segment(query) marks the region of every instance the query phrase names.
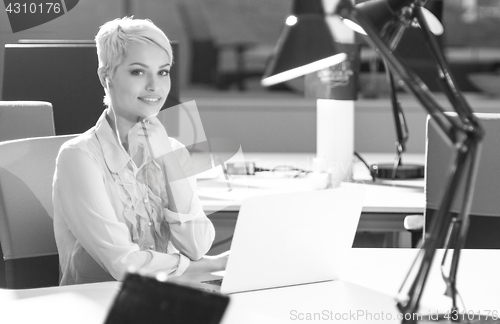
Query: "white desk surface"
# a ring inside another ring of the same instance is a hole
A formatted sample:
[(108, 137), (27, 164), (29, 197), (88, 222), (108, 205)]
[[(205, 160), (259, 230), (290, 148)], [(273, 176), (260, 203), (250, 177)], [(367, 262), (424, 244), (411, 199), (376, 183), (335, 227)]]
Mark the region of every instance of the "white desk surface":
[[(216, 179), (198, 179), (198, 193), (206, 212), (212, 212), (223, 210), (235, 211), (239, 210), (242, 199), (249, 196), (284, 192), (310, 190), (310, 178), (294, 178), (269, 174), (261, 176), (231, 176), (230, 181), (233, 190), (228, 191), (227, 182), (221, 173)], [(360, 162), (356, 161), (353, 168), (353, 181), (342, 183), (343, 186), (356, 186), (365, 185), (366, 191), (363, 213), (391, 213), (422, 214), (425, 208), (424, 179), (391, 181), (385, 180), (379, 180), (373, 182), (366, 167)], [(306, 170), (312, 170), (313, 153), (244, 153), (245, 161), (255, 161), (256, 166), (267, 169), (271, 169), (279, 165), (284, 165)], [(362, 154), (363, 158), (370, 164), (375, 163), (392, 163), (395, 155), (387, 154)], [(405, 162), (424, 164), (424, 156), (420, 154), (406, 154), (403, 158)]]
[[(335, 316), (343, 316), (356, 323), (399, 323), (394, 298), (418, 250), (414, 249), (352, 249), (349, 258), (343, 261), (343, 272), (341, 280), (282, 288), (235, 294), (230, 296), (230, 304), (222, 323), (262, 323), (335, 322)], [(118, 282), (103, 283), (27, 290), (0, 290), (0, 299), (2, 322), (9, 323), (83, 323), (88, 324), (103, 323), (120, 287)], [(500, 258), (500, 250), (463, 250), (458, 275), (458, 287), (468, 311), (495, 314), (500, 317), (500, 282), (497, 271)], [(442, 295), (446, 288), (440, 276), (439, 267), (442, 251), (438, 251), (422, 299), (419, 314), (434, 314), (437, 310), (446, 311), (450, 308), (450, 300)], [(323, 316), (317, 320), (303, 320), (307, 316)]]

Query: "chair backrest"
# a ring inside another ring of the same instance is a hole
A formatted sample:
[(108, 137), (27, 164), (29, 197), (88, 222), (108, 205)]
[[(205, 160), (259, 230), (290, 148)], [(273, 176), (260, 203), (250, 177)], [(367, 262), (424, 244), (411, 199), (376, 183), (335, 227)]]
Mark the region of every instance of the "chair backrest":
[[(46, 285), (57, 285), (59, 276), (58, 255), (53, 229), (52, 216), (53, 212), (52, 201), (52, 184), (57, 154), (62, 144), (77, 135), (66, 135), (46, 137), (32, 138), (9, 141), (0, 143), (0, 241), (5, 261), (7, 288), (29, 288)], [(39, 284), (37, 280), (47, 279), (45, 275), (49, 276), (49, 283)], [(34, 263), (42, 263), (41, 268), (31, 269)], [(53, 271), (51, 275), (41, 270), (48, 267), (47, 271)], [(44, 260), (50, 260), (51, 266), (47, 264), (43, 265)]]
[[(470, 213), (471, 217), (465, 248), (500, 248), (500, 143), (500, 114), (481, 114), (476, 114), (484, 128), (486, 133), (482, 147)], [(426, 173), (426, 207), (425, 230), (429, 230), (443, 192), (444, 185), (451, 167), (454, 150), (444, 139), (430, 117), (427, 124)], [(463, 183), (459, 188), (457, 197), (452, 207), (452, 213), (458, 213), (463, 199), (465, 185)]]
[(54, 136), (55, 132), (53, 116), (53, 108), (51, 102), (37, 101), (0, 101), (0, 141), (4, 141), (32, 137)]

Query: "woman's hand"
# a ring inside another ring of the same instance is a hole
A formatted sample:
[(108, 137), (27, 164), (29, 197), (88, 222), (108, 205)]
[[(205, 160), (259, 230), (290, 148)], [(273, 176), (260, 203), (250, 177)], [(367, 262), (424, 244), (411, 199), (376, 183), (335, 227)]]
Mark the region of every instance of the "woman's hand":
[(195, 261), (191, 261), (189, 266), (184, 273), (187, 274), (199, 273), (208, 272), (212, 272), (225, 270), (227, 262), (229, 255), (229, 251), (214, 256), (210, 256), (206, 255), (199, 260)]
[(216, 266), (220, 268), (218, 271), (223, 270), (225, 270), (229, 256), (230, 251), (229, 250), (227, 251), (222, 253), (214, 256), (210, 256), (206, 255), (203, 257), (209, 260), (213, 260)]
[[(173, 151), (169, 140), (168, 135), (163, 125), (157, 117), (150, 117), (139, 122), (133, 129), (138, 128), (136, 131), (137, 141), (145, 143), (150, 151), (152, 156), (156, 159)], [(129, 134), (129, 142), (131, 136), (135, 135), (131, 131)]]

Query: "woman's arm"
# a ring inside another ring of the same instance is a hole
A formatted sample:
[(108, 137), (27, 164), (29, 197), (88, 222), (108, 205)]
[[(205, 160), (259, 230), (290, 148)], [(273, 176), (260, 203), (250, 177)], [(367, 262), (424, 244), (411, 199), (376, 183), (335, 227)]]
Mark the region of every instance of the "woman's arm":
[(223, 270), (226, 268), (227, 263), (229, 255), (229, 251), (225, 252), (215, 256), (203, 256), (200, 260), (196, 261), (192, 261), (189, 266), (184, 273), (187, 274), (199, 273), (208, 272), (213, 272)]
[(168, 206), (165, 210), (165, 219), (169, 223), (172, 236), (172, 241), (175, 247), (192, 260), (199, 260), (210, 248), (215, 236), (215, 231), (211, 222), (206, 216), (196, 192), (196, 181), (193, 164), (188, 151), (184, 146), (175, 140), (169, 138), (161, 122), (156, 118), (151, 118), (146, 122), (141, 122), (142, 131), (139, 135), (145, 136), (148, 147), (156, 161), (161, 167), (165, 178)]
[[(75, 244), (79, 243), (102, 268), (106, 270), (117, 280), (121, 280), (129, 269), (133, 269), (152, 274), (160, 272), (173, 273), (178, 269), (181, 258), (178, 254), (166, 254), (153, 251), (141, 251), (138, 245), (132, 242), (129, 229), (125, 223), (119, 220), (115, 210), (107, 193), (102, 169), (98, 162), (87, 152), (76, 147), (66, 147), (58, 157), (54, 187), (54, 205), (56, 217), (62, 217), (70, 232), (62, 235), (73, 235), (76, 240)], [(180, 274), (189, 266), (189, 260), (183, 264)]]
[[(171, 142), (165, 129), (157, 117), (151, 117), (140, 122), (129, 131), (129, 142), (143, 141), (148, 148), (155, 161), (162, 167), (163, 175), (165, 179), (169, 210), (176, 213), (186, 214), (190, 213), (193, 196), (196, 195), (195, 189), (188, 180), (193, 174), (191, 168), (189, 154), (183, 145), (175, 141)], [(172, 144), (178, 144), (174, 148)]]

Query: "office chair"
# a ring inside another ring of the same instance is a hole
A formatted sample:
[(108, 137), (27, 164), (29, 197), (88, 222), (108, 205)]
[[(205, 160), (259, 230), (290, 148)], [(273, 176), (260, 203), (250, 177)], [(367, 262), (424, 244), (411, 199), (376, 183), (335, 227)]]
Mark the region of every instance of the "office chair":
[(5, 264), (6, 287), (13, 289), (33, 288), (51, 286), (57, 286), (59, 282), (59, 263), (53, 228), (52, 216), (53, 212), (52, 201), (52, 181), (55, 168), (55, 160), (62, 144), (77, 135), (65, 135), (14, 140), (0, 143), (0, 241), (3, 252)]
[[(464, 248), (473, 249), (495, 249), (500, 248), (500, 162), (500, 114), (484, 113), (476, 113), (486, 132), (480, 158), (478, 172), (470, 212), (470, 224)], [(426, 170), (426, 205), (425, 216), (420, 216), (420, 222), (418, 216), (412, 215), (405, 222), (405, 226), (416, 235), (420, 223), (424, 234), (432, 225), (433, 218), (437, 210), (445, 181), (451, 165), (453, 149), (448, 144), (433, 125), (432, 117), (428, 117), (427, 127)], [(463, 183), (451, 208), (453, 213), (458, 213), (464, 192)]]
[(4, 141), (31, 137), (54, 136), (55, 132), (53, 116), (53, 108), (51, 102), (39, 101), (0, 101), (0, 141)]

